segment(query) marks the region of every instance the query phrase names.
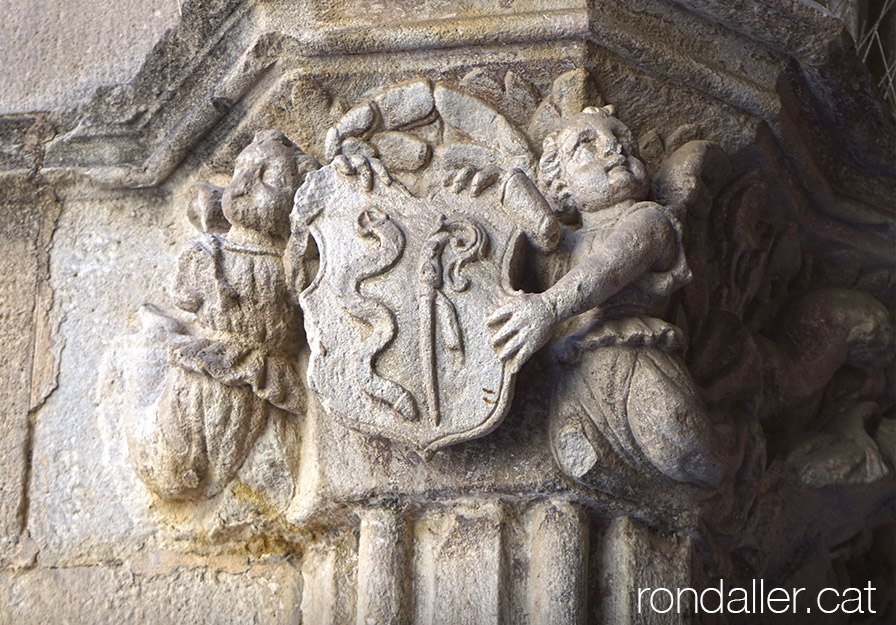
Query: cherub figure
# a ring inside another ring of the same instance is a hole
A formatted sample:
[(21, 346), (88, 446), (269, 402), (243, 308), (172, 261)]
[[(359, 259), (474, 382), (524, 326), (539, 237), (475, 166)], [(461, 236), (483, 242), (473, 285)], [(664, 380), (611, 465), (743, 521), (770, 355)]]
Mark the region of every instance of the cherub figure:
[(517, 368), (554, 336), (559, 336), (554, 351), (561, 373), (554, 395), (553, 449), (564, 472), (586, 483), (601, 479), (595, 465), (621, 461), (644, 476), (658, 472), (676, 481), (714, 487), (730, 476), (740, 459), (735, 441), (712, 423), (699, 398), (698, 392), (678, 353), (684, 343), (679, 329), (662, 319), (667, 296), (691, 280), (682, 245), (682, 226), (674, 210), (648, 200), (649, 181), (631, 134), (608, 107), (588, 107), (545, 138), (543, 155), (539, 163), (541, 184), (565, 221), (580, 220), (580, 227), (566, 229), (561, 251), (567, 254), (569, 270), (544, 292), (519, 294), (491, 315), (492, 344), (501, 358)]
[(129, 431), (129, 446), (138, 475), (156, 492), (168, 498), (210, 497), (222, 489), (236, 474), (272, 411), (300, 412), (304, 401), (302, 381), (296, 367), (302, 320), (293, 302), (283, 256), (293, 198), (306, 173), (318, 165), (278, 131), (262, 131), (236, 159), (232, 180), (221, 194), (207, 191), (200, 225), (219, 224), (227, 233), (203, 232), (182, 251), (172, 294), (177, 308), (191, 315), (186, 322), (178, 321), (153, 307), (143, 307), (144, 333), (160, 332), (168, 348), (168, 371), (157, 403), (151, 408), (152, 418)]

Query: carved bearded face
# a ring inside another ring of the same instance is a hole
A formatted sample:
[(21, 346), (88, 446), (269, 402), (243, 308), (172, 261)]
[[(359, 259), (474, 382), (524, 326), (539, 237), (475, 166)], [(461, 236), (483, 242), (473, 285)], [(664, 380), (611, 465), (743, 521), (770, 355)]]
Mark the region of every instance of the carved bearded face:
[(557, 140), (563, 178), (568, 188), (571, 200), (581, 212), (592, 212), (602, 210), (626, 200), (644, 200), (649, 190), (649, 183), (645, 166), (637, 157), (631, 134), (623, 124), (614, 118), (590, 112), (584, 112), (572, 118), (557, 136)]
[(235, 162), (233, 177), (222, 195), (222, 208), (225, 216), (231, 223), (272, 236), (285, 237), (289, 229), (289, 214), (291, 210), (294, 192), (302, 182), (302, 175), (296, 158), (303, 153), (283, 135), (275, 131), (265, 131), (257, 134), (253, 142), (239, 154)]

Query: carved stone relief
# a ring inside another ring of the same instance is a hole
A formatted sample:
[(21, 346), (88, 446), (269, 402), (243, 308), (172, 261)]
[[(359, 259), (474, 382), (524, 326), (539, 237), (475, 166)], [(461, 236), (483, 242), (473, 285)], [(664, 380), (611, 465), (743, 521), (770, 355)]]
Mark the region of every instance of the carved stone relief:
[[(588, 534), (587, 506), (620, 506), (674, 531), (693, 531), (707, 567), (736, 568), (742, 556), (777, 541), (762, 525), (772, 513), (762, 493), (780, 486), (812, 501), (819, 488), (838, 488), (869, 514), (880, 510), (879, 494), (893, 475), (892, 402), (887, 399), (894, 327), (886, 307), (866, 292), (814, 283), (812, 258), (797, 223), (774, 209), (771, 183), (760, 170), (745, 168), (689, 124), (662, 138), (655, 130), (636, 136), (602, 100), (587, 72), (578, 68), (556, 77), (547, 96), (509, 70), (501, 81), (478, 69), (455, 81), (407, 80), (370, 92), (327, 130), (320, 164), (275, 130), (262, 131), (238, 157), (228, 187), (200, 186), (187, 215), (200, 234), (180, 252), (169, 311), (148, 303), (139, 311), (144, 330), (133, 336), (124, 420), (131, 462), (144, 483), (160, 498), (190, 501), (217, 497), (235, 477), (270, 420), (292, 423), (306, 434), (275, 452), (296, 466), (296, 487), (281, 498), (288, 525), (298, 529), (363, 500), (357, 556), (359, 594), (386, 567), (397, 585), (407, 572), (396, 561), (407, 550), (446, 549), (409, 536), (405, 523), (447, 530), (472, 518), (489, 528), (481, 549), (494, 550), (502, 532), (528, 532), (517, 519), (541, 519), (553, 539), (530, 536), (511, 551), (576, 570), (569, 587), (537, 586), (543, 623), (560, 608), (555, 591), (580, 596), (586, 584), (574, 546)], [(542, 428), (532, 437), (550, 468), (534, 483), (513, 475), (499, 487), (477, 486), (489, 503), (481, 509), (451, 492), (452, 474), (495, 429), (518, 428), (523, 422)], [(303, 598), (305, 615), (336, 614), (343, 563), (331, 560), (337, 543), (323, 541), (302, 565), (306, 588), (326, 599)], [(332, 472), (355, 471), (360, 495), (331, 495), (320, 483), (321, 457)], [(388, 594), (388, 605), (357, 595), (357, 614), (410, 613), (407, 589)], [(628, 543), (631, 529), (611, 526), (602, 558), (644, 547)], [(448, 554), (438, 566), (412, 561), (414, 577), (452, 568)], [(497, 493), (509, 493), (522, 512), (505, 515)], [(425, 605), (451, 602), (466, 578)], [(563, 623), (584, 619), (584, 603), (575, 603)], [(322, 440), (337, 437), (344, 464)], [(518, 377), (535, 389), (514, 393)]]
[[(325, 136), (325, 168), (273, 131), (259, 134), (237, 160), (233, 179), (225, 190), (201, 187), (189, 217), (203, 234), (182, 253), (174, 293), (181, 319), (149, 306), (143, 310), (145, 332), (168, 347), (168, 374), (143, 403), (156, 417), (132, 423), (129, 441), (139, 475), (165, 497), (213, 496), (234, 476), (272, 409), (302, 415), (305, 394), (298, 356), (304, 338), (311, 348), (306, 380), (328, 416), (351, 428), (406, 444), (428, 458), (440, 448), (486, 435), (501, 423), (512, 403), (515, 374), (537, 352), (549, 378), (551, 447), (561, 471), (592, 489), (644, 500), (678, 482), (710, 490), (730, 481), (739, 468), (764, 454), (764, 437), (822, 430), (796, 445), (790, 456), (808, 484), (874, 480), (886, 472), (884, 460), (863, 425), (878, 411), (865, 381), (835, 400), (821, 396), (842, 367), (872, 372), (886, 366), (893, 335), (887, 310), (872, 298), (844, 291), (788, 292), (800, 269), (800, 245), (792, 225), (762, 223), (766, 184), (754, 174), (732, 176), (729, 158), (711, 142), (695, 140), (696, 127), (683, 128), (664, 140), (653, 131), (637, 140), (610, 107), (587, 106), (600, 98), (583, 69), (558, 76), (548, 97), (509, 71), (502, 86), (478, 69), (455, 84), (416, 79), (387, 87), (345, 113)], [(839, 449), (852, 467), (824, 468)], [(734, 358), (721, 373), (708, 363)], [(544, 146), (537, 152), (528, 147), (540, 137)]]
[[(127, 433), (133, 463), (142, 480), (164, 498), (210, 497), (218, 493), (236, 474), (273, 411), (301, 414), (304, 404), (304, 387), (299, 374), (296, 348), (301, 336), (300, 314), (291, 301), (287, 270), (282, 259), (293, 193), (316, 163), (276, 130), (259, 133), (238, 158), (230, 184), (224, 189), (201, 187), (190, 216), (202, 233), (181, 252), (172, 295), (179, 311), (169, 314), (148, 303), (141, 311), (142, 333), (134, 337), (141, 357), (130, 381), (139, 410), (128, 416)], [(145, 369), (157, 372), (147, 377)]]
[[(460, 2), (182, 0), (171, 5), (174, 28), (137, 46), (150, 52), (128, 84), (104, 86), (82, 103), (66, 95), (63, 109), (0, 114), (0, 238), (6, 245), (0, 289), (4, 418), (0, 431), (0, 623), (359, 623), (513, 625), (764, 622), (765, 614), (707, 614), (686, 597), (683, 611), (644, 614), (639, 588), (805, 588), (797, 609), (779, 620), (796, 625), (854, 622), (858, 614), (818, 615), (813, 598), (820, 589), (874, 586), (868, 622), (889, 622), (894, 612), (894, 301), (894, 125), (856, 51), (869, 48), (818, 3), (783, 0), (673, 0)], [(27, 37), (21, 16), (65, 29), (65, 7), (55, 21), (26, 5), (12, 9), (5, 28)], [(36, 63), (11, 81), (47, 95), (60, 87), (41, 83), (54, 66)]]
[[(318, 394), (327, 413), (354, 428), (410, 444), (427, 455), (444, 446), (486, 434), (501, 422), (511, 402), (514, 370), (504, 365), (488, 344), (486, 321), (501, 293), (506, 290), (521, 237), (546, 237), (544, 232), (527, 233), (496, 191), (473, 198), (463, 197), (439, 187), (425, 199), (416, 199), (397, 181), (391, 182), (382, 171), (368, 193), (359, 188), (361, 181), (348, 180), (333, 166), (311, 175), (298, 194), (293, 216), (293, 239), (301, 239), (311, 233), (321, 254), (317, 277), (300, 295), (311, 352), (308, 375), (309, 386)], [(533, 212), (532, 222), (547, 221), (547, 205), (534, 203), (520, 208)], [(516, 184), (532, 184), (521, 176)]]

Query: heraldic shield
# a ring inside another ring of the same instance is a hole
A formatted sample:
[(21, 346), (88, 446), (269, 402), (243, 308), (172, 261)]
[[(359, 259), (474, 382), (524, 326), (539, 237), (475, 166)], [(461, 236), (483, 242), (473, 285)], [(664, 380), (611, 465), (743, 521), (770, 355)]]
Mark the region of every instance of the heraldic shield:
[(311, 355), (308, 370), (309, 387), (317, 394), (327, 415), (358, 431), (400, 441), (427, 456), (440, 448), (484, 435), (496, 428), (509, 410), (515, 377), (509, 365), (500, 360), (490, 344), (486, 319), (513, 291), (512, 274), (526, 241), (544, 250), (556, 243), (557, 226), (543, 198), (523, 171), (510, 172), (502, 183), (474, 198), (470, 193), (455, 193), (438, 185), (426, 198), (414, 197), (402, 184), (377, 177), (371, 191), (364, 190), (358, 177), (343, 176), (330, 165), (310, 174), (297, 194), (293, 211), (291, 247), (301, 247), (312, 236), (319, 252), (318, 273), (299, 296)]

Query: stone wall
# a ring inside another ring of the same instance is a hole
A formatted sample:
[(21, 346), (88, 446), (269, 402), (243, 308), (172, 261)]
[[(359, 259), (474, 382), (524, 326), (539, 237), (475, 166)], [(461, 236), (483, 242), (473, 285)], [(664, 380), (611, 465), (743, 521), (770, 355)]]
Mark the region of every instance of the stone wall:
[[(15, 70), (0, 103), (0, 312), (0, 407), (0, 623), (140, 623), (750, 623), (887, 622), (893, 616), (894, 370), (894, 126), (841, 21), (816, 4), (781, 0), (449, 3), (200, 0), (178, 4), (13, 9), (0, 55)], [(681, 611), (640, 590), (720, 587), (756, 594), (755, 585), (805, 590), (792, 611), (773, 618), (753, 606), (716, 615), (685, 592)], [(866, 603), (816, 603), (820, 590), (834, 587), (841, 600), (868, 586)]]
[(62, 3), (38, 1), (22, 4), (4, 0), (0, 8), (4, 17), (0, 32), (4, 44), (0, 50), (0, 63), (6, 68), (3, 93), (0, 97), (0, 113), (11, 114), (62, 109), (74, 106), (98, 87), (126, 83), (137, 73), (146, 56), (166, 30), (176, 25), (180, 15), (178, 1), (96, 3), (87, 1)]

